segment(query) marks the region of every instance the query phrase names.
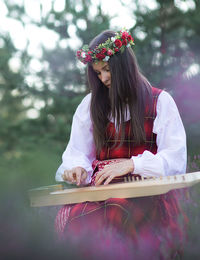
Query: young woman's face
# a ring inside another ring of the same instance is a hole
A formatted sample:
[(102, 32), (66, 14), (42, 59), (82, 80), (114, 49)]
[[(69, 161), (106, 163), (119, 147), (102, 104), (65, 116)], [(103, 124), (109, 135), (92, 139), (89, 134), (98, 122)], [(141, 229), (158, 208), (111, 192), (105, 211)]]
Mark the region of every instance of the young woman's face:
[(109, 64), (106, 62), (100, 61), (97, 63), (93, 63), (92, 68), (93, 66), (93, 69), (97, 74), (98, 77), (105, 86), (109, 88), (111, 87), (111, 74), (109, 68)]

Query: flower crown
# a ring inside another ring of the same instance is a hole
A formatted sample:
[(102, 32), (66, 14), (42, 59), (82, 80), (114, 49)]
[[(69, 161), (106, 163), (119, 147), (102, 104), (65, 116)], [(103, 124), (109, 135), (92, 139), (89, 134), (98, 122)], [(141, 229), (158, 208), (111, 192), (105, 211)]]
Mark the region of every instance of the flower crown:
[(110, 58), (112, 56), (120, 51), (122, 53), (126, 47), (129, 47), (135, 45), (134, 40), (128, 30), (125, 29), (115, 33), (116, 34), (114, 37), (108, 38), (105, 42), (98, 45), (95, 49), (91, 50), (90, 50), (88, 45), (84, 45), (82, 49), (78, 50), (76, 55), (79, 60), (85, 64), (92, 62), (105, 61), (107, 62)]

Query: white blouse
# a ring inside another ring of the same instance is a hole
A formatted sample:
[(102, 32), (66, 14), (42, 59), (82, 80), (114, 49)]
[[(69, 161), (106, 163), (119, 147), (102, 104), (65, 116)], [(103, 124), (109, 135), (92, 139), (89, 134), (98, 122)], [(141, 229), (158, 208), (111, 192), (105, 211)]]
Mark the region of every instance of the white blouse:
[[(158, 147), (157, 154), (154, 154), (147, 150), (136, 156), (131, 156), (134, 163), (134, 170), (133, 174), (139, 174), (142, 176), (165, 176), (185, 173), (186, 169), (186, 159), (187, 155), (185, 130), (176, 105), (172, 97), (167, 92), (162, 91), (158, 98), (157, 105), (157, 115), (154, 121), (153, 127), (153, 131), (157, 136), (156, 142)], [(73, 119), (70, 140), (62, 156), (62, 163), (56, 173), (56, 181), (63, 181), (62, 176), (65, 170), (79, 166), (84, 168), (88, 173), (88, 177), (86, 181), (86, 184), (90, 182), (92, 173), (92, 163), (95, 159), (95, 146), (92, 132), (93, 132), (90, 114), (90, 106), (91, 94), (88, 94), (79, 105), (73, 117)], [(130, 116), (128, 113), (126, 120), (130, 120)]]

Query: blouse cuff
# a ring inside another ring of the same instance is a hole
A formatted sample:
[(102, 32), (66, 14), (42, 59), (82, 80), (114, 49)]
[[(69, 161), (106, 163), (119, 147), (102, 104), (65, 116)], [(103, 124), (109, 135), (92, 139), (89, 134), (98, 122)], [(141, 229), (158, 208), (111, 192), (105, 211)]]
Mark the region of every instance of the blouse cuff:
[(136, 156), (138, 157), (134, 156), (130, 158), (133, 160), (134, 166), (134, 172), (133, 170), (132, 174), (141, 174), (142, 165), (142, 161), (140, 157), (142, 156)]

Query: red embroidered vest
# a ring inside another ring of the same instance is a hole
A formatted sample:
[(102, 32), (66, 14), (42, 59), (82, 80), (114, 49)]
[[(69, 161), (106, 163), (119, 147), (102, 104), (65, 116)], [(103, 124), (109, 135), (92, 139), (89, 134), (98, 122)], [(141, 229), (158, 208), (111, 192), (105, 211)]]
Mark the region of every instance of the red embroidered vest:
[[(141, 154), (146, 150), (147, 150), (155, 154), (157, 153), (156, 136), (157, 135), (153, 133), (153, 126), (154, 120), (156, 117), (157, 112), (156, 111), (157, 101), (158, 97), (162, 90), (152, 87), (153, 100), (151, 110), (150, 108), (151, 114), (149, 114), (149, 107), (146, 106), (145, 111), (144, 123), (144, 127), (146, 135), (146, 139), (144, 143), (139, 145), (135, 145), (134, 139), (132, 138), (131, 133), (131, 129), (130, 120), (126, 122), (125, 129), (125, 138), (123, 144), (119, 147), (114, 147), (113, 149), (113, 144), (115, 141), (115, 128), (114, 123), (110, 122), (107, 129), (106, 134), (106, 141), (107, 145), (103, 147), (99, 155), (96, 155), (97, 160), (101, 160), (100, 161), (104, 160), (120, 158), (131, 158), (131, 156), (135, 156), (139, 154)], [(120, 142), (120, 137), (119, 135), (119, 141), (117, 144), (121, 143)]]

